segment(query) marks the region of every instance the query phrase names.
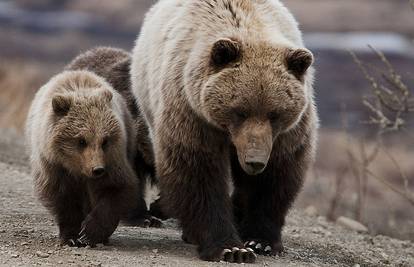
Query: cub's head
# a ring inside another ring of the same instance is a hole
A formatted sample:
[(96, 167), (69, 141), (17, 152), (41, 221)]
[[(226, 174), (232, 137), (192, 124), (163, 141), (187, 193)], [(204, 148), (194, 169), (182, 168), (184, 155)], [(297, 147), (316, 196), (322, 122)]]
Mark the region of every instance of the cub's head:
[(208, 121), (229, 132), (232, 142), (237, 150), (238, 158), (241, 166), (249, 175), (254, 175), (263, 171), (267, 165), (274, 141), (279, 135), (288, 131), (296, 126), (308, 105), (311, 96), (306, 85), (306, 74), (313, 61), (313, 55), (307, 50), (271, 46), (265, 43), (249, 44), (230, 39), (220, 39), (213, 44), (210, 51), (209, 68), (210, 72), (201, 92), (200, 97), (203, 115)]
[(94, 178), (105, 176), (112, 162), (119, 160), (122, 157), (121, 150), (126, 149), (124, 128), (118, 114), (114, 110), (113, 97), (113, 93), (98, 83), (98, 87), (81, 90), (55, 95), (52, 100), (53, 118), (54, 123), (51, 147), (53, 152), (64, 167), (73, 174), (80, 175), (85, 177)]

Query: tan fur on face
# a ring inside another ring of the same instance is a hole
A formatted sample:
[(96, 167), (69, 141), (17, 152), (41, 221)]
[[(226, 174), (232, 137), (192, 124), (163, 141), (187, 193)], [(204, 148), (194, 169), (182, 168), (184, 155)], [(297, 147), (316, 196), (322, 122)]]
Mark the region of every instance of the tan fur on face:
[[(238, 158), (242, 168), (252, 175), (262, 171), (266, 166), (272, 150), (274, 138), (273, 137), (271, 124), (266, 120), (262, 120), (255, 118), (243, 122), (241, 126), (229, 129), (232, 142), (236, 148)], [(263, 167), (259, 170), (254, 170), (246, 163), (257, 162), (263, 163)]]
[[(62, 164), (67, 169), (74, 174), (88, 177), (92, 176), (92, 169), (97, 166), (105, 166), (109, 162), (122, 155), (126, 149), (126, 132), (123, 117), (125, 113), (121, 96), (113, 90), (111, 86), (103, 79), (87, 71), (69, 71), (55, 77), (37, 93), (28, 120), (28, 137), (31, 141), (32, 161), (36, 162), (38, 158), (45, 157), (48, 161)], [(59, 106), (66, 105), (68, 110), (61, 114), (52, 108), (52, 104)], [(87, 145), (83, 148), (78, 147), (80, 138), (86, 140)], [(103, 151), (102, 146), (104, 139), (108, 141), (108, 151)]]
[[(76, 173), (79, 170), (83, 176), (91, 177), (93, 168), (98, 166), (105, 167), (106, 163), (112, 161), (112, 155), (119, 154), (118, 149), (122, 148), (126, 149), (126, 144), (123, 143), (126, 137), (122, 130), (123, 124), (118, 116), (112, 112), (111, 103), (106, 92), (110, 92), (105, 89), (90, 88), (91, 91), (76, 95), (74, 92), (65, 96), (73, 99), (73, 103), (68, 113), (64, 116), (57, 118), (53, 132), (52, 141), (50, 144), (50, 149), (57, 152), (56, 158), (61, 161), (66, 168)], [(79, 147), (79, 142), (82, 138), (87, 142), (85, 148)], [(109, 151), (104, 151), (102, 147), (105, 140), (108, 144)]]

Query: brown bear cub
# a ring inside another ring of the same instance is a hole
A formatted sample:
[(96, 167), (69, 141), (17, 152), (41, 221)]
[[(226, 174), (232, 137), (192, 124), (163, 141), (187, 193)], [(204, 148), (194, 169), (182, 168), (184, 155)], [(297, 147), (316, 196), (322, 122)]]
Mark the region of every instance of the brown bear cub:
[(105, 243), (116, 228), (121, 218), (125, 217), (138, 203), (139, 181), (131, 166), (135, 157), (135, 128), (126, 104), (122, 96), (118, 93), (102, 78), (88, 71), (66, 71), (54, 77), (37, 92), (29, 112), (26, 133), (30, 152), (32, 172), (34, 177), (36, 191), (42, 203), (54, 215), (58, 225), (61, 243), (73, 246), (93, 246), (98, 243)]
[[(180, 220), (183, 230), (183, 239), (198, 245), (200, 258), (208, 261), (249, 262), (255, 261), (255, 253), (276, 255), (283, 250), (281, 234), (286, 215), (301, 187), (307, 170), (313, 159), (317, 134), (318, 120), (313, 98), (313, 55), (304, 46), (297, 22), (279, 0), (160, 0), (147, 14), (133, 52), (131, 71), (132, 88), (150, 128), (154, 151), (156, 168), (162, 194), (161, 203), (167, 212)], [(229, 192), (229, 185), (232, 181), (234, 186), (233, 196)]]
[(166, 216), (161, 212), (158, 199), (159, 195), (155, 173), (152, 146), (147, 125), (145, 120), (140, 111), (131, 89), (130, 75), (131, 55), (125, 50), (109, 47), (96, 47), (77, 56), (65, 69), (68, 70), (85, 70), (90, 71), (107, 80), (117, 92), (121, 94), (126, 102), (133, 119), (133, 126), (135, 130), (136, 155), (134, 161), (133, 167), (141, 181), (142, 186), (139, 187), (139, 202), (135, 210), (131, 212), (124, 222), (133, 225), (141, 225), (155, 227), (161, 226), (161, 222), (155, 218), (166, 219)]

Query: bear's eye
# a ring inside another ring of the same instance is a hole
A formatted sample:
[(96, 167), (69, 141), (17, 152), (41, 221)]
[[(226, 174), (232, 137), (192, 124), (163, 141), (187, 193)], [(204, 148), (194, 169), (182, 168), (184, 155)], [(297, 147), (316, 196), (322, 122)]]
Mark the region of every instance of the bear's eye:
[(271, 123), (275, 123), (278, 122), (279, 118), (279, 114), (276, 112), (272, 112), (268, 114), (268, 117)]
[(248, 118), (248, 114), (245, 111), (236, 109), (236, 110), (233, 111), (235, 116), (238, 121), (244, 121)]
[(109, 140), (108, 142), (108, 138), (104, 138), (102, 142), (102, 146), (101, 144), (103, 150), (104, 149), (107, 147)]
[(84, 138), (80, 138), (78, 141), (78, 144), (80, 148), (85, 148), (87, 145), (87, 143), (85, 139)]

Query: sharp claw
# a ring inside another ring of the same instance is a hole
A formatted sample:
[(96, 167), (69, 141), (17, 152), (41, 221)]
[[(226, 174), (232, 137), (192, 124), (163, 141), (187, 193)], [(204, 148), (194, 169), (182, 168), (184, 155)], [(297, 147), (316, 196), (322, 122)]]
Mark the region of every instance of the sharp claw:
[(85, 234), (85, 228), (82, 228), (78, 235), (81, 236)]
[(266, 252), (271, 252), (272, 248), (270, 246), (266, 246), (264, 250)]
[(248, 245), (251, 246), (253, 246), (257, 243), (254, 241), (250, 241)]
[(255, 249), (262, 249), (262, 245), (263, 244), (259, 243), (255, 246)]
[(78, 241), (82, 244), (86, 244), (86, 246), (89, 242), (89, 241), (86, 235), (82, 235), (82, 236), (78, 238)]
[(233, 247), (232, 250), (232, 252), (236, 252), (240, 250), (238, 247)]
[(246, 248), (247, 251), (250, 252), (254, 252), (254, 250), (250, 248)]

